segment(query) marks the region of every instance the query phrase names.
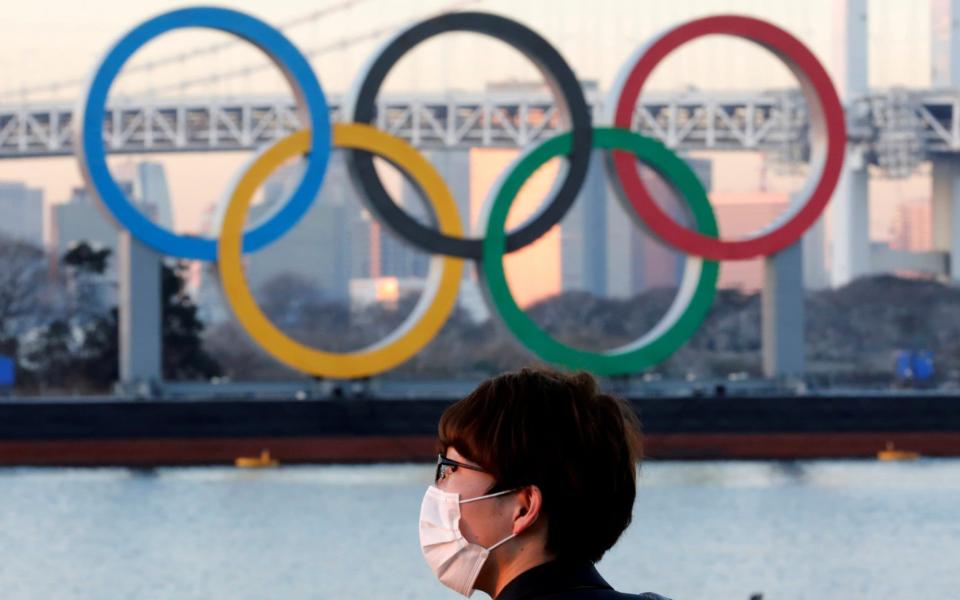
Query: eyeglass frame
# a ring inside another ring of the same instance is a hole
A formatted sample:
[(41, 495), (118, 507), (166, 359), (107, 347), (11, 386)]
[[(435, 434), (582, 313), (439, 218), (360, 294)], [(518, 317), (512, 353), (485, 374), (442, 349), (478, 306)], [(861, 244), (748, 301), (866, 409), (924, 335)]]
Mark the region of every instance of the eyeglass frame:
[[(478, 466), (467, 464), (448, 458), (441, 453), (438, 452), (435, 477), (435, 485), (441, 481), (441, 472), (444, 466), (461, 467), (480, 472), (487, 472), (486, 470)], [(446, 473), (443, 474), (444, 478), (446, 477)]]

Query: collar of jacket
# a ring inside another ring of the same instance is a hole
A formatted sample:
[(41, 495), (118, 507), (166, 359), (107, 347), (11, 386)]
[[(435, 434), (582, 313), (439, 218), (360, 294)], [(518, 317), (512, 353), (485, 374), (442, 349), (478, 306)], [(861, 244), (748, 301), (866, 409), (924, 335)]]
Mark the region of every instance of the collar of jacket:
[(567, 561), (559, 558), (532, 568), (522, 573), (509, 582), (501, 591), (495, 600), (524, 600), (558, 592), (580, 589), (613, 589), (602, 577), (590, 561)]

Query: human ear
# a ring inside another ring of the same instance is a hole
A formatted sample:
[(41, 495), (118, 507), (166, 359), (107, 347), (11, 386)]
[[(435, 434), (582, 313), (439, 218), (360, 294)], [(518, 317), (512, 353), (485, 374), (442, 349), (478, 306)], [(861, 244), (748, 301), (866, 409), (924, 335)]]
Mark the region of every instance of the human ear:
[(518, 490), (517, 495), (518, 503), (514, 510), (513, 523), (513, 533), (519, 534), (533, 526), (539, 517), (542, 506), (542, 495), (538, 486), (531, 485)]

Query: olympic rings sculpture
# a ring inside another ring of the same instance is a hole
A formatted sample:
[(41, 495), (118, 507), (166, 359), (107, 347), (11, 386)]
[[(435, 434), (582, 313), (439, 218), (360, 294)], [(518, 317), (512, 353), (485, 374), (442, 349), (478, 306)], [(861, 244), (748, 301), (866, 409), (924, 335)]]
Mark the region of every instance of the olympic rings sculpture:
[[(286, 37), (269, 25), (247, 14), (224, 8), (198, 7), (170, 11), (139, 24), (111, 47), (93, 75), (77, 116), (77, 155), (85, 182), (115, 222), (156, 251), (174, 257), (216, 262), (225, 294), (237, 320), (255, 341), (282, 363), (318, 377), (347, 378), (370, 376), (394, 368), (421, 350), (438, 332), (454, 307), (465, 260), (475, 260), (489, 306), (521, 343), (544, 360), (569, 368), (585, 368), (603, 376), (635, 373), (666, 359), (693, 335), (705, 319), (716, 290), (720, 261), (769, 256), (796, 242), (824, 211), (840, 175), (847, 142), (842, 106), (824, 67), (797, 38), (768, 22), (741, 16), (712, 16), (688, 22), (658, 35), (625, 64), (607, 100), (609, 126), (594, 126), (581, 86), (569, 65), (551, 44), (530, 28), (502, 16), (476, 12), (448, 13), (413, 24), (388, 39), (358, 78), (343, 109), (352, 121), (331, 126), (326, 97), (306, 58)], [(108, 90), (125, 62), (147, 42), (169, 31), (189, 27), (207, 28), (229, 33), (258, 47), (278, 66), (293, 89), (301, 121), (308, 126), (260, 150), (231, 189), (218, 240), (183, 236), (159, 227), (139, 212), (110, 174), (102, 135)], [(810, 112), (812, 153), (804, 200), (755, 236), (739, 240), (720, 240), (716, 219), (702, 184), (685, 162), (660, 142), (631, 131), (635, 106), (649, 74), (665, 56), (688, 41), (711, 34), (731, 35), (756, 43), (777, 55), (798, 78)], [(458, 31), (480, 33), (512, 45), (534, 62), (557, 97), (561, 123), (569, 130), (523, 151), (491, 190), (481, 221), (483, 238), (467, 238), (450, 189), (424, 156), (406, 142), (374, 127), (376, 96), (389, 71), (405, 53), (431, 36)], [(332, 147), (346, 149), (351, 180), (369, 210), (403, 240), (433, 255), (425, 291), (408, 319), (387, 338), (368, 347), (345, 353), (328, 352), (301, 344), (278, 329), (258, 307), (242, 270), (242, 253), (255, 251), (278, 239), (298, 222), (320, 191)], [(593, 148), (607, 150), (606, 168), (618, 198), (635, 221), (666, 243), (688, 255), (678, 296), (658, 324), (634, 342), (608, 351), (592, 352), (569, 347), (546, 334), (517, 304), (509, 290), (502, 257), (533, 242), (561, 221), (584, 184)], [(286, 159), (306, 155), (305, 173), (285, 206), (244, 230), (245, 218), (256, 190)], [(510, 206), (523, 184), (540, 166), (556, 156), (565, 159), (559, 178), (544, 206), (514, 231), (505, 231)], [(374, 155), (389, 161), (413, 182), (434, 212), (439, 230), (424, 226), (392, 201), (373, 166)], [(637, 160), (654, 170), (679, 194), (692, 218), (692, 230), (674, 221), (653, 199), (638, 174)]]

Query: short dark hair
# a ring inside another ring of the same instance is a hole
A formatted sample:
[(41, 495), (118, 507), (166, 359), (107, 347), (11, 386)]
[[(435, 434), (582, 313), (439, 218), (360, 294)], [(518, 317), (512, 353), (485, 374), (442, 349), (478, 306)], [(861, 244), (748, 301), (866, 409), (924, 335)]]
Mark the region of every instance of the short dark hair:
[(542, 510), (549, 520), (546, 549), (561, 558), (589, 560), (595, 563), (613, 546), (630, 523), (636, 491), (636, 467), (642, 456), (642, 437), (639, 419), (626, 401), (599, 391), (597, 380), (587, 372), (567, 374), (541, 368), (526, 368), (487, 379), (467, 396), (446, 409), (439, 422), (439, 448), (442, 453), (451, 446), (494, 476), (496, 484), (490, 491), (533, 485), (540, 487), (543, 499)]

